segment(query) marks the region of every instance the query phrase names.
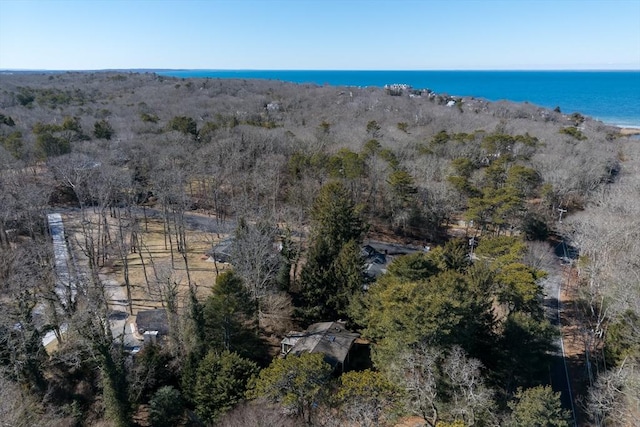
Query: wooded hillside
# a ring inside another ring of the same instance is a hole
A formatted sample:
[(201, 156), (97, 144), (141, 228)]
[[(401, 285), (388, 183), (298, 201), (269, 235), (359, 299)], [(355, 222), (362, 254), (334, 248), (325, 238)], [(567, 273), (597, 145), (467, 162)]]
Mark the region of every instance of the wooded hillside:
[[(436, 93), (428, 89), (401, 87), (373, 88), (302, 85), (276, 81), (166, 78), (150, 73), (1, 74), (0, 79), (0, 391), (0, 417), (18, 426), (153, 425), (390, 425), (412, 416), (431, 426), (512, 425), (568, 425), (569, 416), (548, 384), (560, 329), (550, 323), (548, 282), (562, 283), (564, 337), (571, 333), (570, 351), (576, 411), (579, 425), (631, 425), (639, 414), (640, 375), (640, 141), (578, 113)], [(341, 374), (315, 354), (277, 358), (281, 339), (291, 330), (301, 331), (313, 323), (339, 320), (361, 335), (352, 366)], [(150, 309), (165, 309), (168, 333), (160, 342), (133, 349), (135, 316)], [(68, 277), (62, 277), (47, 218), (51, 212), (62, 216), (69, 253)], [(378, 253), (385, 274), (370, 274), (366, 244), (396, 243), (412, 254)]]

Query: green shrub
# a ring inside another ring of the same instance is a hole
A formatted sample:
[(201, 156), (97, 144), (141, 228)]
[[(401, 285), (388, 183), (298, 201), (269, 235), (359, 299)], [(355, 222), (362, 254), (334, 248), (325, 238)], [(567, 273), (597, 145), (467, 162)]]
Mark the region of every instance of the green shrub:
[(559, 133), (568, 135), (579, 141), (586, 140), (587, 138), (579, 129), (574, 126), (570, 126), (570, 127), (561, 128), (559, 132)]
[(94, 136), (99, 139), (103, 139), (110, 140), (114, 134), (114, 131), (110, 123), (105, 120), (101, 120), (94, 123)]
[(178, 424), (183, 415), (183, 406), (180, 392), (171, 386), (164, 386), (157, 391), (149, 402), (149, 420), (154, 427), (172, 427)]
[(156, 115), (155, 114), (142, 113), (141, 112), (140, 117), (143, 122), (157, 123), (159, 121), (159, 117)]

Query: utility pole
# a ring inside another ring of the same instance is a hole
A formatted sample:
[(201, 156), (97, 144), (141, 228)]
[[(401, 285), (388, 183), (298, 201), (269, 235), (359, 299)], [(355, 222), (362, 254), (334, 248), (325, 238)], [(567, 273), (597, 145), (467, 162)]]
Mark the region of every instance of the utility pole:
[(562, 215), (568, 211), (566, 209), (558, 208), (559, 214), (559, 223), (562, 224)]
[(473, 260), (473, 252), (474, 248), (477, 243), (477, 242), (474, 236), (469, 239), (470, 253), (470, 259)]

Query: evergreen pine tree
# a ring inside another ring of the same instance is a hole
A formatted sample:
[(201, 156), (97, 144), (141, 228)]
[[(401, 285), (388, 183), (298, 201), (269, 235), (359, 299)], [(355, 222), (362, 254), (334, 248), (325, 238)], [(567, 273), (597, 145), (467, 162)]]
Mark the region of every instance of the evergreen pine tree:
[(363, 259), (360, 255), (359, 246), (366, 227), (359, 215), (347, 189), (339, 182), (331, 182), (322, 188), (314, 204), (311, 214), (313, 223), (311, 242), (306, 263), (301, 272), (300, 313), (307, 321), (331, 320), (346, 316), (350, 299), (362, 286)]

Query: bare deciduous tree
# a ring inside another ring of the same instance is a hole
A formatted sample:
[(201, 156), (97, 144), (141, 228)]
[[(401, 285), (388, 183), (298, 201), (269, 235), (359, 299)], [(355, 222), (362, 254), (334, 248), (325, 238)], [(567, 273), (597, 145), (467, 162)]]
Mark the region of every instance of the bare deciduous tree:
[(277, 248), (278, 238), (277, 230), (268, 223), (251, 224), (241, 220), (234, 237), (232, 253), (232, 261), (235, 271), (242, 277), (243, 281), (256, 305), (258, 326), (262, 326), (261, 320), (264, 315), (265, 305), (263, 301), (267, 296), (274, 293), (276, 289), (274, 282), (277, 273), (282, 261), (281, 256)]
[(637, 366), (630, 362), (600, 375), (595, 383), (589, 390), (584, 409), (598, 427), (607, 425), (614, 426), (630, 426), (637, 422), (638, 410), (640, 406), (640, 373)]
[(456, 418), (461, 417), (467, 425), (471, 426), (476, 425), (479, 421), (490, 417), (493, 412), (493, 393), (485, 384), (481, 372), (482, 365), (479, 360), (467, 357), (462, 349), (456, 345), (446, 359), (443, 366), (443, 370), (448, 382), (451, 386), (451, 412)]
[(441, 416), (440, 411), (442, 397), (439, 388), (439, 380), (440, 376), (439, 367), (443, 355), (441, 350), (421, 343), (413, 348), (402, 353), (399, 358), (397, 364), (393, 366), (393, 374), (407, 391), (408, 399), (408, 406), (413, 413), (422, 416), (431, 427), (435, 427)]

